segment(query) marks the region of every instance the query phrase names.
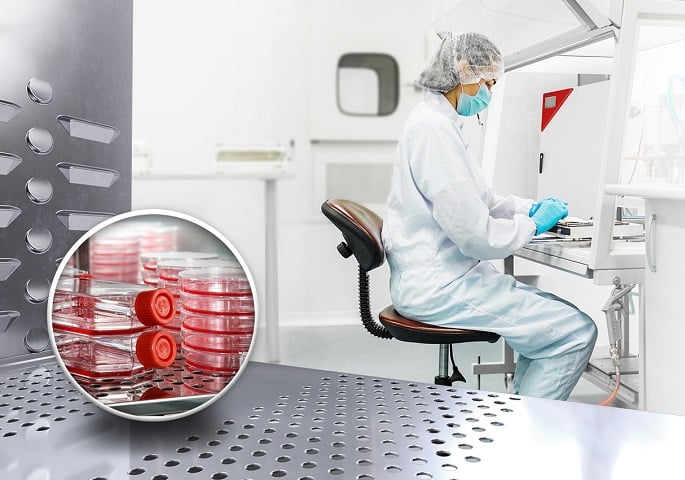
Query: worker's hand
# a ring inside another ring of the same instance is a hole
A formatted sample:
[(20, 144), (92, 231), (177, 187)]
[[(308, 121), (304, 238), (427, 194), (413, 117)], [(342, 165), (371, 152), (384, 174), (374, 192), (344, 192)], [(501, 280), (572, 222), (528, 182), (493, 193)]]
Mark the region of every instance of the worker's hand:
[(543, 200), (533, 215), (531, 215), (531, 219), (537, 224), (536, 235), (539, 235), (553, 227), (557, 222), (568, 215), (568, 208), (565, 202), (553, 200)]
[(554, 197), (545, 197), (537, 202), (533, 202), (529, 212), (529, 216), (532, 217), (538, 209), (542, 203), (547, 202), (555, 202), (565, 205), (563, 206), (568, 206), (568, 202), (562, 199), (561, 199)]

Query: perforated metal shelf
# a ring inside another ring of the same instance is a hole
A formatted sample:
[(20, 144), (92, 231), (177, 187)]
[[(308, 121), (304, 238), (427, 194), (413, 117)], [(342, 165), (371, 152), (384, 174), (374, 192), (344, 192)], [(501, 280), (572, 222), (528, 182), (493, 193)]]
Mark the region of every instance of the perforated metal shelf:
[(679, 444), (685, 432), (685, 418), (508, 395), (341, 373), (253, 363), (221, 399), (195, 415), (171, 422), (156, 423), (130, 422), (105, 413), (80, 396), (49, 360), (3, 370), (0, 429), (0, 478), (101, 479), (297, 479), (456, 479), (525, 478), (542, 479), (647, 478), (679, 471)]
[[(254, 397), (240, 402), (240, 415), (235, 415), (232, 401), (222, 421), (207, 431), (189, 422), (186, 435), (177, 436), (177, 442), (160, 444), (166, 455), (162, 456), (155, 450), (148, 451), (157, 458), (140, 462), (136, 467), (153, 475), (168, 475), (172, 472), (206, 472), (205, 478), (286, 478), (305, 479), (330, 477), (368, 479), (393, 477), (429, 479), (439, 472), (447, 478), (466, 464), (477, 464), (493, 442), (493, 437), (520, 398), (502, 395), (354, 375), (319, 372), (276, 391), (272, 389), (277, 385), (271, 375), (250, 378), (259, 384), (246, 388), (244, 383), (236, 385), (237, 393), (250, 391)], [(274, 367), (282, 374), (302, 373), (300, 369)], [(144, 442), (154, 440), (148, 436)]]
[(33, 480), (63, 478), (126, 478), (129, 459), (128, 440), (129, 436), (128, 423), (101, 410), (79, 392), (68, 379), (52, 357), (42, 357), (28, 356), (29, 360), (20, 360), (0, 367), (0, 478)]

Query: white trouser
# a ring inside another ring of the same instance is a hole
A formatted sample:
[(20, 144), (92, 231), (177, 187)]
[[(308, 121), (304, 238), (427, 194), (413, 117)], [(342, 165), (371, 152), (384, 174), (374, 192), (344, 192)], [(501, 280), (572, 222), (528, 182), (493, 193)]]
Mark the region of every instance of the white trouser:
[(593, 320), (570, 303), (552, 294), (516, 281), (514, 277), (498, 272), (490, 262), (481, 262), (461, 278), (445, 286), (434, 300), (433, 305), (398, 310), (400, 314), (416, 320), (440, 326), (490, 331), (501, 335), (512, 348), (519, 353), (515, 375), (514, 389), (517, 394), (554, 399), (566, 400), (580, 377), (588, 362), (596, 341), (597, 330)]

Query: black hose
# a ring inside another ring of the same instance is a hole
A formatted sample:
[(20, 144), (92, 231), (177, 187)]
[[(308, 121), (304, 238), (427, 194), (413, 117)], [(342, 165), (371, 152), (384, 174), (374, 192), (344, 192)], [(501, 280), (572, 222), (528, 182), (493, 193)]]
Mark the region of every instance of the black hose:
[(377, 337), (385, 339), (391, 339), (392, 336), (386, 327), (376, 322), (372, 315), (370, 305), (369, 282), (369, 277), (368, 272), (364, 270), (360, 264), (359, 269), (359, 309), (362, 323), (368, 332)]

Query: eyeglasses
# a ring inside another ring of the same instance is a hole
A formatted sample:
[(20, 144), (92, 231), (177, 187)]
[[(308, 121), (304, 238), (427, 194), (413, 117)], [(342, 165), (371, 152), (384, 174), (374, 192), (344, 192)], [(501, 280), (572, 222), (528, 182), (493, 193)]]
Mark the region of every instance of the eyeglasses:
[(493, 80), (488, 80), (484, 81), (484, 83), (487, 87), (490, 91), (491, 90), (493, 86), (497, 83), (496, 79), (491, 79)]

